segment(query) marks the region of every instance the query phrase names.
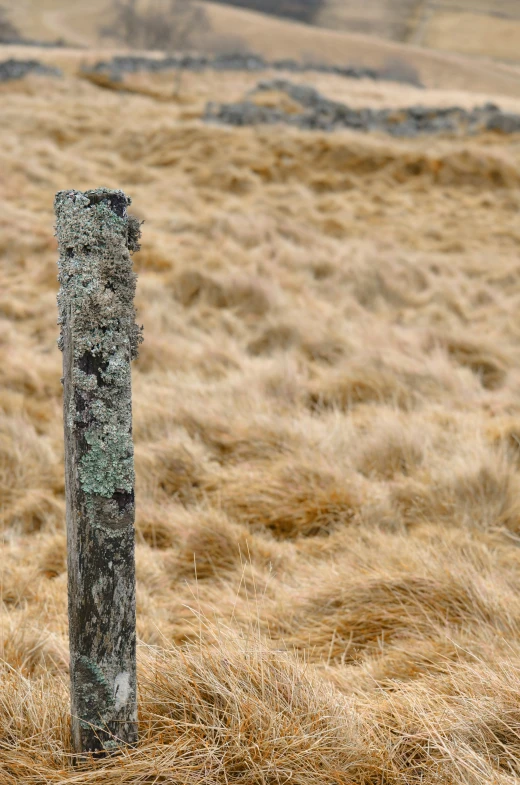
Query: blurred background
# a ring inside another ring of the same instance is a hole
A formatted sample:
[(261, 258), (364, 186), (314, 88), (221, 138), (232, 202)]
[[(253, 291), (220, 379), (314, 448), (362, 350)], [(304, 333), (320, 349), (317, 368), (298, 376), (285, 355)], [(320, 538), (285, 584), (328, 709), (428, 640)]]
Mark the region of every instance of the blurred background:
[[(2, 0), (0, 7), (0, 40), (13, 42), (30, 39), (47, 43), (58, 41), (69, 46), (109, 47), (118, 44), (149, 49), (201, 47), (213, 50), (250, 50), (266, 54), (320, 57), (348, 60), (351, 55), (349, 49), (359, 46), (360, 39), (352, 38), (352, 34), (370, 36), (364, 43), (366, 61), (372, 61), (381, 53), (376, 38), (385, 41), (423, 47), (439, 52), (464, 54), (476, 58), (488, 58), (514, 66), (520, 62), (520, 5), (517, 0), (342, 0), (239, 0), (203, 2), (192, 0), (92, 0), (87, 4), (79, 0)], [(313, 36), (309, 34), (309, 26), (317, 29)]]
[[(286, 19), (338, 33), (359, 33), (445, 52), (456, 52), (477, 57), (488, 57), (512, 64), (520, 62), (520, 4), (515, 0), (352, 0), (239, 0), (204, 2), (181, 0), (93, 0), (87, 4), (78, 0), (3, 0), (0, 27), (0, 38), (12, 40), (30, 38), (48, 42), (58, 39), (70, 45), (91, 46), (108, 45), (109, 39), (148, 48), (194, 43), (196, 39), (236, 36), (233, 44), (255, 48), (253, 24), (267, 22), (254, 14), (271, 15), (273, 35), (281, 35), (291, 29), (274, 21)], [(131, 23), (138, 15), (149, 23), (138, 32)], [(160, 17), (163, 21), (163, 30), (157, 29), (156, 20)], [(293, 27), (295, 36), (303, 32)]]

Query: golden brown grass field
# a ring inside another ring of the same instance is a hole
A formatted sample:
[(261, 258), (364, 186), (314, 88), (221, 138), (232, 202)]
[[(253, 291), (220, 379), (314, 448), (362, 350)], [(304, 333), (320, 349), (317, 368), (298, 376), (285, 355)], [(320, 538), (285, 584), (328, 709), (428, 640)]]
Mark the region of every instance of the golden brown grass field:
[[(35, 76), (0, 87), (0, 785), (114, 784), (239, 785), (514, 785), (520, 777), (520, 137), (491, 135), (401, 141), (374, 134), (304, 132), (281, 127), (233, 129), (205, 125), (199, 120), (207, 99), (238, 100), (258, 77), (237, 73), (135, 76), (120, 93), (78, 78), (70, 58), (63, 80)], [(134, 213), (144, 220), (142, 250), (134, 258), (139, 277), (137, 307), (146, 338), (133, 371), (137, 488), (137, 577), (141, 741), (138, 749), (73, 769), (69, 748), (61, 360), (56, 344), (56, 249), (52, 203), (57, 189), (122, 188), (133, 198)], [(324, 94), (359, 105), (473, 104), (491, 97), (506, 108), (520, 110), (519, 99), (431, 91), (306, 74)]]

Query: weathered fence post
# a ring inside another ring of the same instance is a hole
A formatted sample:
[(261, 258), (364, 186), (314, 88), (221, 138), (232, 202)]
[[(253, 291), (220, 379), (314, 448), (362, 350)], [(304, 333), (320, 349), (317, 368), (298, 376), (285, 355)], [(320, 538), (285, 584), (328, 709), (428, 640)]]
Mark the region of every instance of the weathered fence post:
[(56, 195), (55, 206), (60, 257), (58, 265), (61, 288), (58, 296), (60, 336), (59, 344), (63, 354), (65, 456), (72, 734), (75, 753), (107, 751), (137, 740), (134, 525), (134, 481), (130, 361), (136, 357), (141, 334), (135, 322), (134, 298), (136, 281), (129, 252), (138, 249), (139, 221), (126, 213), (130, 201), (122, 191), (99, 189), (85, 192), (61, 191)]

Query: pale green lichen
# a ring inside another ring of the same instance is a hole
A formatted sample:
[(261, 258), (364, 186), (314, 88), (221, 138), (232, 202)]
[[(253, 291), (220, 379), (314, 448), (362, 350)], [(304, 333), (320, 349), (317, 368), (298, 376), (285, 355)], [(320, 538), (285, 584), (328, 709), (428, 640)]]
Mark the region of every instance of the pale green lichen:
[(107, 752), (111, 752), (119, 749), (121, 745), (121, 743), (116, 740), (108, 740), (103, 743), (103, 749), (107, 751)]
[(57, 234), (60, 249), (59, 270), (60, 291), (58, 295), (59, 321), (63, 330), (58, 344), (64, 349), (65, 328), (70, 330), (73, 349), (72, 391), (66, 416), (68, 428), (82, 431), (88, 449), (80, 459), (79, 478), (84, 494), (111, 498), (116, 492), (130, 492), (134, 486), (133, 447), (131, 433), (131, 384), (130, 361), (137, 356), (138, 346), (142, 339), (141, 332), (135, 323), (134, 299), (136, 280), (129, 252), (138, 249), (139, 222), (125, 213), (130, 200), (120, 191), (98, 190), (85, 192), (61, 191), (56, 195)]
[(74, 693), (78, 701), (79, 718), (81, 726), (86, 730), (92, 726), (99, 727), (104, 725), (110, 720), (114, 705), (114, 701), (109, 683), (97, 664), (84, 656), (79, 656), (74, 670), (76, 682)]
[(131, 448), (131, 436), (123, 437), (109, 421), (104, 428), (86, 430), (85, 439), (90, 448), (88, 452), (81, 458), (80, 473), (83, 490), (88, 494), (94, 494), (108, 498), (112, 497), (115, 491), (131, 492), (134, 484), (133, 456)]
[(97, 389), (97, 380), (95, 376), (91, 374), (87, 374), (77, 368), (73, 368), (73, 384), (78, 390), (82, 390), (86, 392), (92, 392)]

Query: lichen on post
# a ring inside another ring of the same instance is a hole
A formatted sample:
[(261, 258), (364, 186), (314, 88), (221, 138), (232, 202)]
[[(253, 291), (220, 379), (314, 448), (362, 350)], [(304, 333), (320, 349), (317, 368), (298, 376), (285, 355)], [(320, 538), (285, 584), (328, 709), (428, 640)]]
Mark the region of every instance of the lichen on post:
[(136, 282), (130, 254), (139, 248), (140, 222), (126, 212), (131, 200), (121, 191), (99, 189), (85, 192), (61, 191), (56, 195), (55, 206), (60, 257), (58, 306), (61, 331), (59, 346), (63, 353), (64, 415), (67, 524), (72, 740), (75, 753), (108, 751), (137, 741), (134, 521), (135, 515), (131, 385), (131, 360), (136, 357), (142, 333), (135, 323), (134, 299)]

